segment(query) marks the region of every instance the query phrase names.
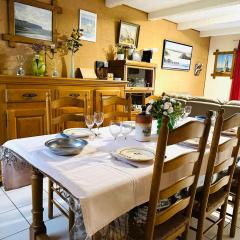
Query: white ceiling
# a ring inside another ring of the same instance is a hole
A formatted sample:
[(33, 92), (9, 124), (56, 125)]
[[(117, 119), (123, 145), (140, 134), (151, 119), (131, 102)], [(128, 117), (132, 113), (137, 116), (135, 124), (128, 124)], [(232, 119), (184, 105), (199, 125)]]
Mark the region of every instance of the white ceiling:
[(106, 0), (106, 6), (111, 8), (116, 7), (120, 5), (127, 5), (134, 8), (147, 12), (149, 20), (156, 20), (165, 19), (174, 22), (178, 24), (178, 30), (182, 30), (193, 29), (200, 31), (200, 36), (204, 37), (213, 36), (227, 35), (240, 34), (240, 0)]

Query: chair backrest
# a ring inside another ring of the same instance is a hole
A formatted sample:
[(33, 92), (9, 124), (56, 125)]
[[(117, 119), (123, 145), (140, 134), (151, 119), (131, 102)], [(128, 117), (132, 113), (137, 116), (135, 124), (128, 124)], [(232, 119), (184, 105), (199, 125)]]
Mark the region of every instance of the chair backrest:
[[(202, 200), (200, 204), (200, 208), (203, 214), (204, 211), (208, 211), (207, 207), (209, 199), (209, 197), (213, 194), (223, 193), (227, 194), (229, 193), (233, 175), (237, 160), (240, 143), (240, 113), (236, 114), (224, 120), (223, 119), (223, 115), (224, 111), (221, 107), (218, 112), (218, 114), (215, 125), (214, 130), (208, 161), (207, 171), (206, 172)], [(233, 128), (238, 128), (236, 135), (231, 137), (222, 143), (219, 144), (222, 131), (223, 132)], [(217, 178), (214, 182), (213, 175), (217, 176)]]
[(67, 122), (84, 122), (84, 114), (87, 114), (87, 97), (86, 95), (84, 99), (79, 99), (71, 97), (64, 97), (51, 101), (51, 96), (47, 92), (46, 101), (47, 123), (47, 130), (48, 134), (52, 133), (57, 132), (64, 129)]
[[(169, 132), (168, 127), (169, 118), (165, 117), (164, 118), (158, 139), (156, 154), (154, 165), (153, 175), (150, 194), (149, 206), (145, 239), (151, 240), (154, 232), (154, 227), (167, 221), (177, 214), (181, 212), (190, 220), (191, 213), (196, 191), (197, 183), (206, 145), (211, 124), (211, 112), (209, 112), (204, 123), (196, 121), (189, 122)], [(195, 137), (199, 139), (198, 149), (187, 152), (165, 162), (164, 163), (166, 146), (176, 144), (191, 139), (195, 139)], [(161, 178), (164, 173), (173, 172), (183, 167), (189, 170), (183, 172), (183, 176), (178, 178), (177, 175), (173, 184), (164, 189), (161, 189)], [(157, 211), (157, 207), (160, 201), (172, 196), (189, 187), (189, 189), (183, 198), (175, 202), (174, 204), (162, 211)]]
[[(117, 120), (131, 120), (131, 106), (132, 104), (131, 97), (130, 95), (127, 99), (116, 96), (105, 98), (101, 95), (101, 111), (104, 112), (104, 120), (110, 119)], [(110, 111), (106, 111), (107, 107), (108, 109), (110, 106), (111, 110)]]

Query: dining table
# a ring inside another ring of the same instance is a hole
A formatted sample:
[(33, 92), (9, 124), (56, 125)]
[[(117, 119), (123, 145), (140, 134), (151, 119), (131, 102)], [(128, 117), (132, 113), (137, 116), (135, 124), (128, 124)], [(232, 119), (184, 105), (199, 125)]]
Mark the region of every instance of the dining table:
[[(31, 184), (32, 188), (32, 223), (30, 226), (30, 240), (36, 239), (40, 236), (47, 236), (47, 231), (43, 219), (43, 177), (48, 177), (62, 189), (70, 208), (75, 214), (74, 224), (69, 235), (69, 239), (87, 240), (92, 238), (94, 234), (105, 229), (116, 220), (119, 227), (124, 222), (128, 212), (136, 207), (148, 202), (149, 198), (153, 168), (153, 161), (134, 165), (113, 157), (112, 153), (123, 147), (137, 147), (150, 149), (155, 152), (158, 137), (157, 133), (157, 122), (153, 121), (151, 141), (145, 142), (140, 142), (135, 140), (135, 132), (134, 129), (126, 139), (120, 135), (115, 142), (109, 131), (109, 127), (103, 127), (99, 129), (99, 134), (93, 138), (87, 139), (88, 143), (79, 155), (71, 156), (59, 156), (54, 154), (45, 146), (45, 142), (52, 139), (63, 137), (59, 134), (39, 136), (10, 140), (3, 144), (1, 148), (1, 154), (3, 174), (3, 184), (6, 189), (12, 189)], [(167, 147), (165, 162), (179, 155), (191, 151), (196, 151), (196, 146), (184, 144), (175, 144)], [(188, 166), (184, 166), (177, 170), (163, 174), (161, 181), (161, 189), (168, 187), (189, 170)], [(206, 171), (209, 148), (207, 148), (204, 158), (201, 170), (202, 177)], [(197, 119), (189, 118), (185, 121), (192, 121)], [(124, 232), (129, 231), (124, 225)]]

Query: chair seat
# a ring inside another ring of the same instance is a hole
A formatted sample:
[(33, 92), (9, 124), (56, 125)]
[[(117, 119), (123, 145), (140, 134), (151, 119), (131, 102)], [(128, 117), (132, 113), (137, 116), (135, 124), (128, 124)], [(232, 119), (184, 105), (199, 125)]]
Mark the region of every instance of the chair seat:
[[(128, 224), (129, 228), (129, 235), (131, 239), (138, 240), (144, 239), (147, 215), (148, 207), (145, 205), (143, 205), (131, 211)], [(190, 221), (187, 217), (182, 214), (184, 213), (178, 213), (178, 214), (171, 218), (169, 220), (162, 224), (155, 227), (154, 231), (154, 235), (153, 239), (156, 240), (162, 240), (166, 239), (176, 232), (182, 228), (185, 229), (185, 227), (188, 223)]]
[[(209, 194), (209, 198), (206, 211), (209, 214), (216, 210), (221, 205), (222, 205), (226, 198), (227, 198), (228, 194), (226, 191), (222, 190), (218, 191), (217, 192), (210, 195)], [(202, 200), (203, 196), (203, 192), (201, 191), (200, 191), (196, 194), (194, 206), (193, 209), (193, 213), (191, 214), (195, 217), (198, 217), (200, 212), (200, 203)]]

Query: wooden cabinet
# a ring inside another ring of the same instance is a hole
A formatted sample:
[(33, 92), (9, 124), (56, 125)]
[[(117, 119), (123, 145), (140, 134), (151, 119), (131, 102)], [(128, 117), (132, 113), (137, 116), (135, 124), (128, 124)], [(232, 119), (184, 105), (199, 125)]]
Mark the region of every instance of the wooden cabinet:
[(155, 84), (156, 72), (157, 65), (152, 63), (140, 62), (126, 60), (118, 61), (120, 60), (109, 61), (109, 72), (114, 74), (114, 76), (122, 79), (128, 83), (125, 90), (126, 95), (131, 95), (132, 101), (133, 115), (138, 112), (141, 105), (145, 104), (145, 98), (154, 93)]
[(83, 98), (87, 97), (88, 110), (89, 114), (100, 110), (101, 96), (106, 97), (115, 95), (123, 97), (125, 96), (125, 91), (126, 82), (122, 81), (121, 82), (104, 80), (82, 79), (76, 79), (50, 78), (44, 77), (40, 78), (34, 77), (20, 77), (0, 76), (0, 144), (1, 144), (10, 139), (34, 136), (46, 134), (46, 94), (49, 93), (52, 100), (62, 97), (68, 96), (78, 98)]

